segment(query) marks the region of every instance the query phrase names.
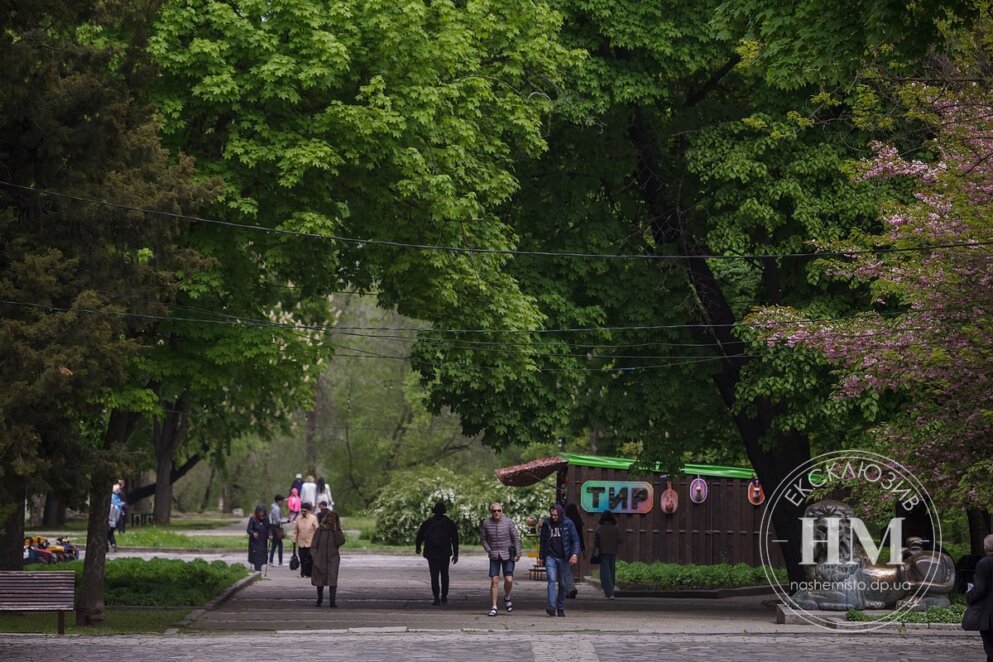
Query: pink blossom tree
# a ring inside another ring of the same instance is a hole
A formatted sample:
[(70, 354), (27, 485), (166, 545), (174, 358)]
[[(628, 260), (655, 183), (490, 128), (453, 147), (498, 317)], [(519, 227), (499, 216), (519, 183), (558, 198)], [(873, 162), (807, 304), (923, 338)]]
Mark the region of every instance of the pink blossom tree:
[(874, 144), (874, 157), (862, 163), (858, 176), (866, 180), (902, 180), (912, 187), (911, 195), (890, 201), (883, 210), (885, 230), (879, 235), (818, 247), (827, 253), (822, 264), (833, 277), (849, 279), (854, 286), (867, 286), (874, 311), (844, 320), (812, 323), (804, 312), (786, 308), (766, 309), (756, 317), (768, 327), (767, 343), (818, 349), (840, 369), (836, 397), (844, 399), (895, 395), (905, 400), (900, 414), (874, 429), (878, 450), (905, 463), (924, 483), (936, 500), (946, 505), (990, 510), (993, 503), (993, 204), (993, 98), (987, 85), (962, 86), (952, 94), (918, 85), (913, 94), (928, 99), (927, 118), (933, 137), (925, 147), (934, 158), (923, 160), (906, 158), (892, 144)]

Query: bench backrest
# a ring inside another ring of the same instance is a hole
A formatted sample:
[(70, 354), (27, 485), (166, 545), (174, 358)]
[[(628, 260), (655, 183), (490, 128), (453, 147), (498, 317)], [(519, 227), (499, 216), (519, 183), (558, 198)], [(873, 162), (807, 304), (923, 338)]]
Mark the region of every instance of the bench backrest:
[(70, 611), (74, 609), (74, 595), (75, 573), (71, 571), (44, 571), (40, 572), (22, 571), (0, 572), (0, 611), (50, 611), (61, 610)]

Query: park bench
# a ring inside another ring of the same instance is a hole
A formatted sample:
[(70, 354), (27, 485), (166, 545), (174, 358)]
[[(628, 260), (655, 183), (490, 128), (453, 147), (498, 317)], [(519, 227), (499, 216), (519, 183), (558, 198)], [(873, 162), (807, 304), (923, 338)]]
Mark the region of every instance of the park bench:
[(22, 571), (0, 571), (0, 611), (58, 611), (58, 632), (65, 635), (65, 611), (74, 611), (74, 597), (75, 573), (71, 571), (44, 571), (40, 572)]
[(152, 512), (142, 511), (136, 511), (131, 513), (130, 517), (132, 526), (136, 527), (142, 525), (149, 525), (153, 523), (154, 517)]

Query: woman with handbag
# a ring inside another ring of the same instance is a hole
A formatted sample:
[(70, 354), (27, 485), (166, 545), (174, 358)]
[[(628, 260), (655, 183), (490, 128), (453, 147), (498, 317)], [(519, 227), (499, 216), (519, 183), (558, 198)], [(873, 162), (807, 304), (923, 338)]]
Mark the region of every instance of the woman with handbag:
[(979, 631), (982, 639), (988, 662), (993, 662), (993, 534), (984, 538), (983, 544), (985, 555), (976, 566), (972, 587), (966, 593), (966, 599), (968, 607), (964, 615), (962, 625), (963, 629), (970, 631)]
[(295, 520), (293, 536), (294, 550), (299, 546), (299, 560), (301, 577), (311, 577), (312, 563), (311, 551), (312, 541), (318, 526), (318, 519), (311, 513), (313, 506), (308, 502), (302, 502), (300, 516)]
[(316, 607), (322, 606), (325, 586), (329, 587), (329, 608), (336, 608), (336, 594), (340, 561), (340, 548), (345, 542), (345, 537), (341, 528), (339, 514), (333, 511), (328, 511), (326, 515), (321, 519), (320, 524), (313, 538), (311, 546), (311, 556), (313, 564), (311, 582), (317, 589), (317, 596)]

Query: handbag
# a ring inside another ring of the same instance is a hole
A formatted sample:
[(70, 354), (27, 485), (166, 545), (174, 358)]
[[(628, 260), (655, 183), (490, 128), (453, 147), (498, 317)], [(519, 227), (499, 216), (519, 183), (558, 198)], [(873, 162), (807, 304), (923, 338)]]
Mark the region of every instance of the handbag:
[(601, 561), (601, 557), (599, 551), (595, 550), (591, 555), (590, 560), (591, 565), (598, 565)]
[(294, 543), (292, 555), (289, 562), (289, 567), (291, 571), (296, 571), (300, 565), (300, 561), (297, 555), (296, 550), (296, 546)]
[(279, 540), (283, 540), (285, 537), (285, 530), (280, 526), (276, 527), (275, 528), (275, 538)]

